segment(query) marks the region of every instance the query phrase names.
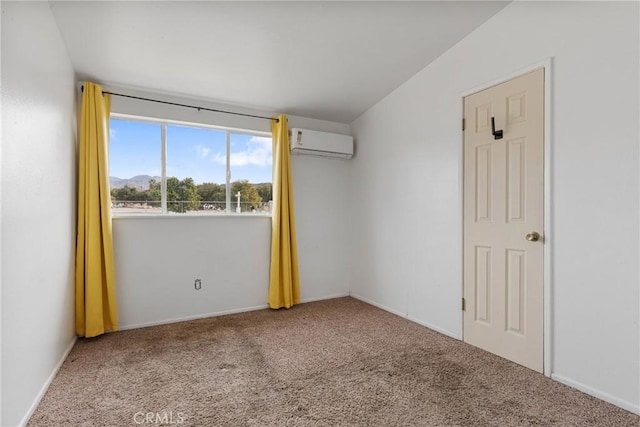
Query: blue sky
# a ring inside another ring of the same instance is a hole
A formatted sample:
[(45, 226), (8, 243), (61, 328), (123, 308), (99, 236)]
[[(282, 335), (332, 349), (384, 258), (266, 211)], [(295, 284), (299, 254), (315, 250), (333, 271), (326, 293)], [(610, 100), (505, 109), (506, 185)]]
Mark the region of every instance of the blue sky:
[[(225, 147), (225, 132), (212, 129), (167, 125), (167, 177), (175, 176), (181, 179), (191, 176), (197, 184), (204, 182), (225, 183), (226, 152)], [(161, 176), (161, 124), (137, 122), (111, 118), (110, 127), (110, 175), (121, 178), (130, 178), (137, 175)], [(231, 181), (246, 179), (253, 183), (272, 182), (272, 166), (271, 137), (230, 133), (230, 146)]]

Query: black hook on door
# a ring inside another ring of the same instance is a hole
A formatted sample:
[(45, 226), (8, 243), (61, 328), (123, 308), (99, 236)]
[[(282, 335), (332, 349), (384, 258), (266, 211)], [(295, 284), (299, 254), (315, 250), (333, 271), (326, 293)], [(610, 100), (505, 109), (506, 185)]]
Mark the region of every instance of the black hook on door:
[(493, 116), (491, 119), (492, 132), (492, 136), (493, 134), (495, 140), (502, 139), (503, 137), (503, 130), (500, 130), (496, 131), (495, 128), (495, 120)]

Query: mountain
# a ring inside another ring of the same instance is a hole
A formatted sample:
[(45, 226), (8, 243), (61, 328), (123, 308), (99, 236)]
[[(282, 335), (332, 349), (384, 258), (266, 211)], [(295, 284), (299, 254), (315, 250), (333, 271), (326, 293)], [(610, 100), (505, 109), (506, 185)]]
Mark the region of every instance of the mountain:
[(149, 181), (153, 179), (160, 182), (161, 177), (157, 176), (142, 175), (138, 175), (131, 178), (126, 179), (110, 176), (110, 188), (122, 188), (126, 186), (132, 187), (141, 190), (147, 190), (149, 187)]

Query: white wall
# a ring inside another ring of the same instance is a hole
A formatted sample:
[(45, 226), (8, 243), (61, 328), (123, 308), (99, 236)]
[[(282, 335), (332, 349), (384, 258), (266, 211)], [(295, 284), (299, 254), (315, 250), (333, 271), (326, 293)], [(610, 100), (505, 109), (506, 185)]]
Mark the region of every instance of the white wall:
[[(229, 217), (118, 218), (114, 219), (114, 234), (117, 296), (121, 328), (139, 326), (265, 306), (269, 278), (269, 257), (271, 225), (269, 217)], [(194, 280), (201, 279), (202, 288), (195, 291)]]
[[(121, 328), (125, 328), (265, 307), (268, 289), (271, 233), (271, 217), (195, 217), (113, 218), (117, 293)], [(294, 156), (292, 160), (301, 280), (301, 294), (303, 301), (348, 295), (349, 290), (346, 252), (347, 238), (345, 217), (346, 195), (344, 188), (347, 179), (348, 162)], [(112, 97), (112, 112), (116, 113), (209, 124), (226, 127), (270, 132), (270, 121), (200, 111), (117, 97)], [(112, 84), (105, 84), (104, 88), (117, 92), (212, 108), (269, 116), (276, 113), (214, 103), (204, 99), (184, 99), (171, 94), (155, 94)], [(349, 125), (289, 116), (289, 126), (349, 134)], [(193, 289), (196, 277), (202, 280), (202, 290)]]
[(76, 164), (76, 131), (74, 73), (47, 2), (2, 2), (2, 185), (2, 369), (2, 426), (14, 426), (25, 421), (74, 339), (73, 280), (74, 276)]
[(292, 160), (294, 195), (298, 245), (299, 264), (301, 279), (301, 297), (303, 301), (308, 301), (348, 295), (351, 263), (351, 255), (349, 251), (348, 206), (348, 172), (351, 160), (329, 159), (299, 155), (293, 155)]
[(457, 337), (462, 337), (460, 302), (462, 291), (461, 274), (461, 93), (501, 77), (553, 56), (552, 95), (551, 197), (552, 231), (548, 241), (552, 246), (552, 370), (555, 378), (636, 412), (640, 411), (639, 274), (639, 242), (638, 3), (574, 2), (558, 3), (514, 2), (351, 124), (359, 149), (351, 170), (352, 194), (357, 202), (352, 206), (353, 252), (352, 293)]

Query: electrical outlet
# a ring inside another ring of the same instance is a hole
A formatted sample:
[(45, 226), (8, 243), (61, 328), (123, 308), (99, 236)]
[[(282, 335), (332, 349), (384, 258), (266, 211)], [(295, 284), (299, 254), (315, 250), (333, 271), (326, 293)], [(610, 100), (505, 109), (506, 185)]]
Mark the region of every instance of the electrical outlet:
[(194, 284), (195, 291), (196, 290), (200, 290), (202, 287), (202, 281), (199, 279), (195, 279)]

